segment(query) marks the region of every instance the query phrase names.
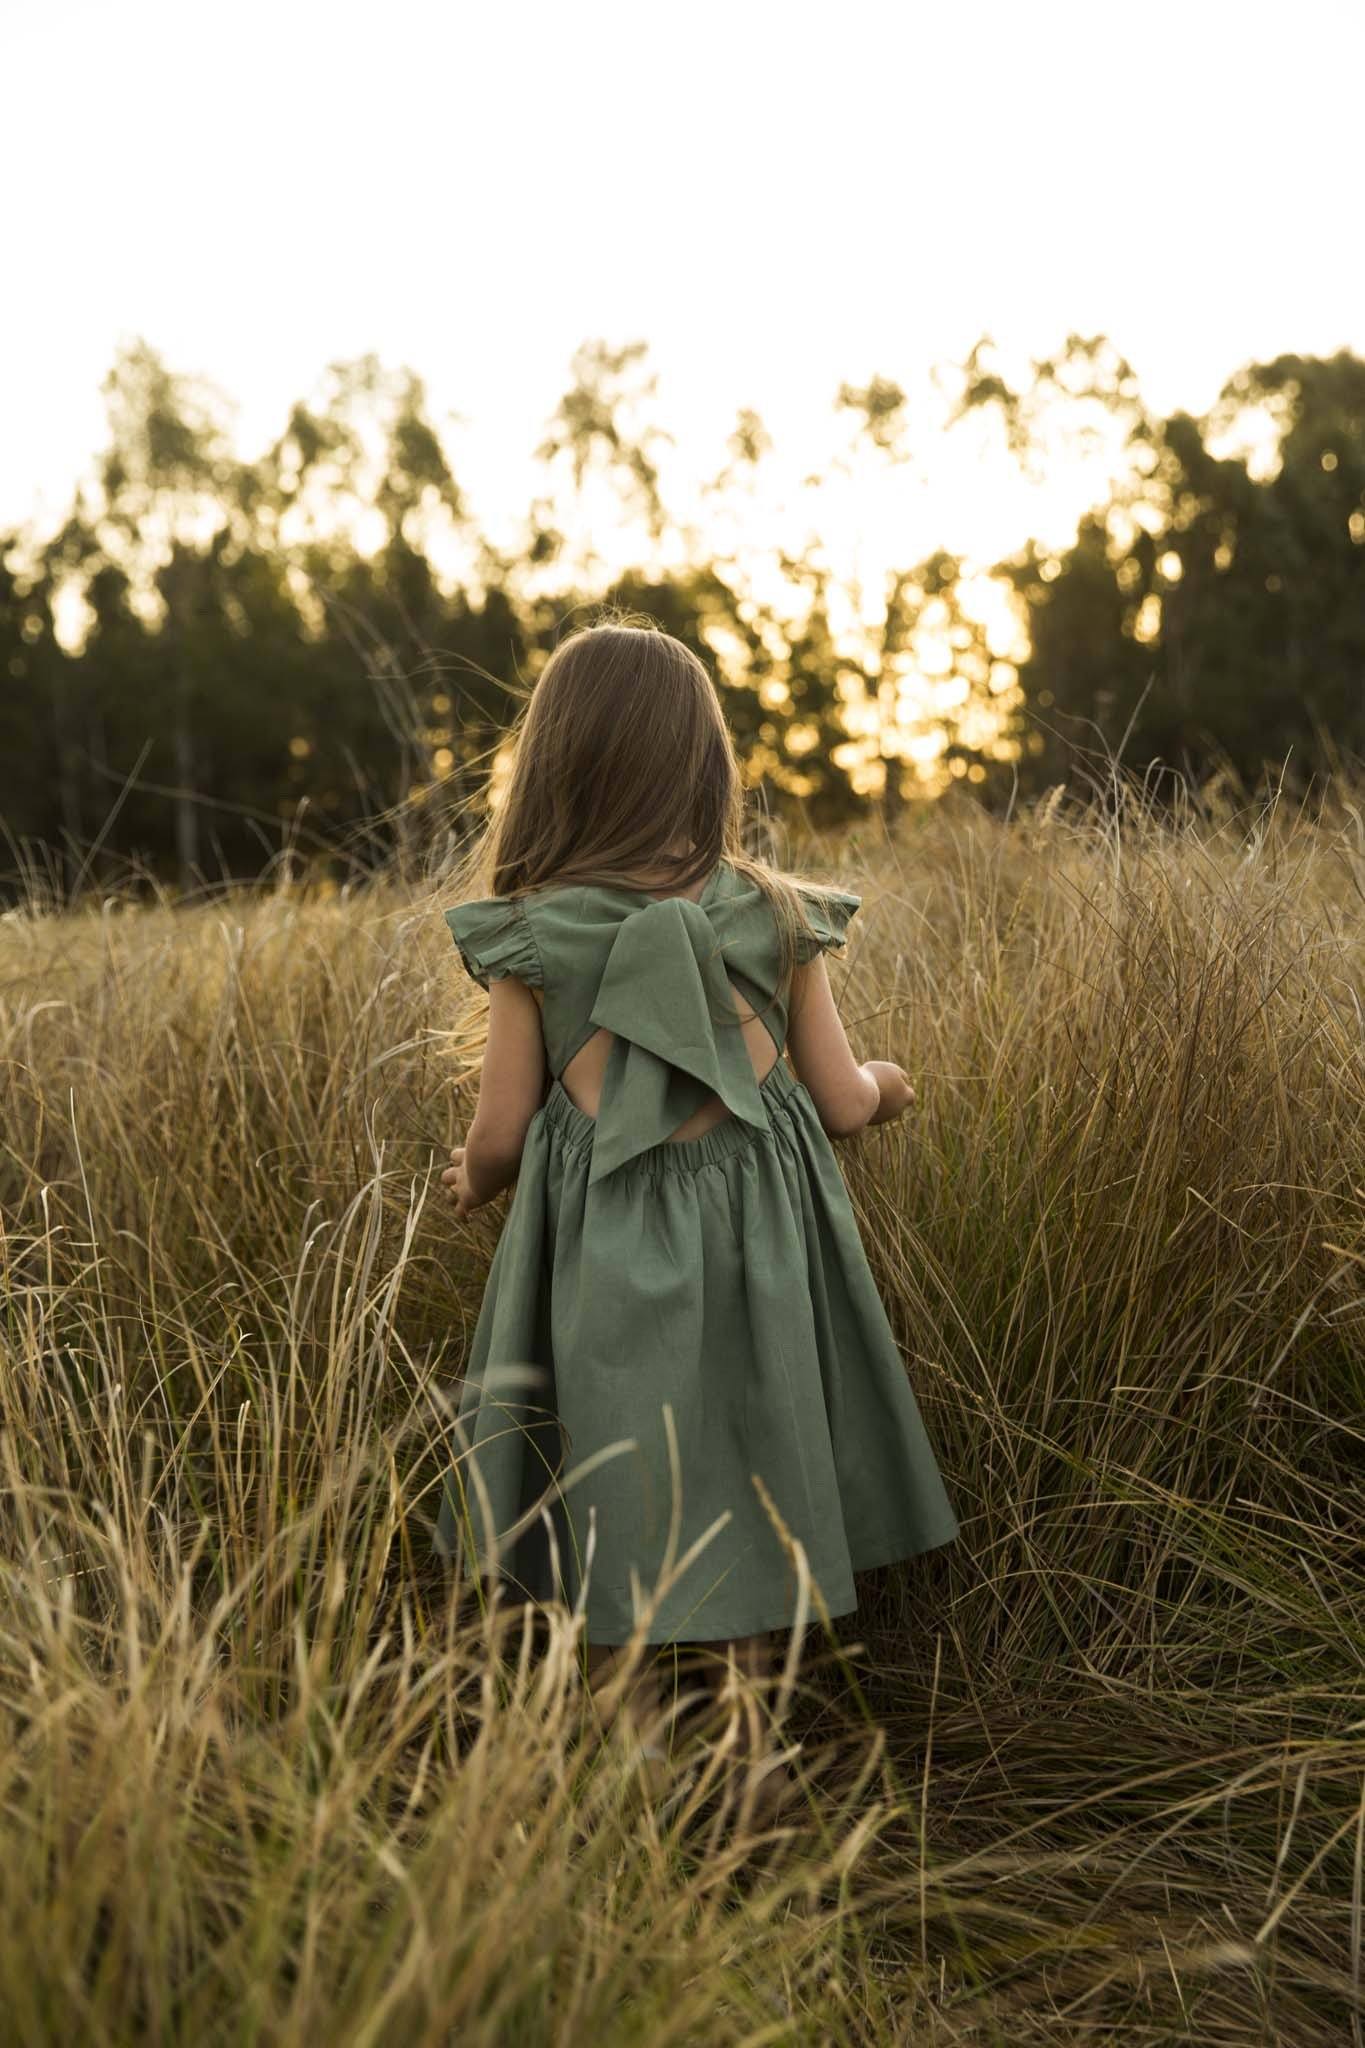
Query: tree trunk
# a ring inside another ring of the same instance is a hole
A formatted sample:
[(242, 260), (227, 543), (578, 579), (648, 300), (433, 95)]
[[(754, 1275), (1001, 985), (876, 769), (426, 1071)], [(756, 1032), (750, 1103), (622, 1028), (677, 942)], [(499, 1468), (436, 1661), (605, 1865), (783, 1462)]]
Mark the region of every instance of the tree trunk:
[(199, 828), (194, 786), (194, 754), (190, 715), (190, 685), (182, 668), (175, 693), (175, 716), (173, 737), (175, 781), (175, 834), (180, 886), (185, 893), (194, 885), (199, 858)]
[(60, 661), (54, 664), (51, 697), (58, 781), (59, 813), (66, 843), (65, 857), (70, 863), (73, 874), (79, 867), (82, 830), (82, 811), (78, 756), (72, 733), (74, 721), (70, 698), (70, 686)]
[(883, 747), (884, 786), (881, 801), (882, 821), (888, 840), (895, 840), (905, 805), (901, 784), (904, 768), (903, 756), (887, 753)]

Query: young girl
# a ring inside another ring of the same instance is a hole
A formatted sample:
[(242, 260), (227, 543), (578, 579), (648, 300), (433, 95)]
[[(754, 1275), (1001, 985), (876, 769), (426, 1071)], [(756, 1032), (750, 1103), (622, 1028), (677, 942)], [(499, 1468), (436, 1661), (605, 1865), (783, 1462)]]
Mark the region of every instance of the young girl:
[[(672, 1530), (675, 1568), (644, 1632), (648, 1643), (733, 1645), (750, 1675), (763, 1676), (771, 1632), (793, 1622), (797, 1578), (763, 1494), (801, 1545), (832, 1615), (855, 1610), (854, 1573), (946, 1543), (957, 1529), (829, 1142), (902, 1114), (913, 1093), (898, 1065), (854, 1059), (832, 997), (823, 955), (841, 944), (860, 897), (779, 873), (742, 850), (742, 779), (715, 686), (692, 651), (659, 629), (608, 624), (575, 632), (549, 658), (517, 726), (510, 779), (476, 861), (490, 894), (444, 913), (467, 970), (490, 994), (488, 1033), (475, 1116), (442, 1179), (461, 1218), (516, 1182), (473, 1336), (459, 1412), (463, 1450), (446, 1480), (435, 1540), (440, 1554), (505, 1574), (527, 1599), (584, 1599), (590, 1678), (598, 1680), (662, 1580)], [(627, 1707), (640, 1722), (657, 1712), (658, 1696), (643, 1679)]]

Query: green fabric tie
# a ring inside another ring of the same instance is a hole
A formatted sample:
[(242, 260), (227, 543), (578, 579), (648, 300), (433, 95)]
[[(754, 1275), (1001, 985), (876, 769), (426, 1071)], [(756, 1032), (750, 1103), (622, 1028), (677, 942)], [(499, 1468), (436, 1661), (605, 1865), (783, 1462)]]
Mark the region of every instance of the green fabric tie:
[(593, 1141), (590, 1186), (639, 1154), (660, 1143), (714, 1094), (720, 1097), (732, 1114), (761, 1130), (771, 1126), (755, 1077), (719, 943), (704, 905), (681, 897), (656, 900), (623, 920), (612, 946), (589, 1021), (616, 1034), (604, 1073)]

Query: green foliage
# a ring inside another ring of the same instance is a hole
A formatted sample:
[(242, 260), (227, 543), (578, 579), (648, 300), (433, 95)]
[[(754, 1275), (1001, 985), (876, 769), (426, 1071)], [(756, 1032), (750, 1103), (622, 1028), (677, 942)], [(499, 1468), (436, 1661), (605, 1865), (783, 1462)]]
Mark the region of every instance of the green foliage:
[[(1159, 759), (1199, 782), (1221, 764), (1252, 786), (1264, 770), (1288, 761), (1291, 786), (1365, 747), (1365, 363), (1344, 351), (1327, 361), (1285, 356), (1230, 379), (1207, 422), (1180, 413), (1147, 429), (1152, 471), (1134, 490), (1087, 518), (1053, 580), (1043, 580), (1041, 554), (1034, 548), (1003, 568), (1027, 605), (1033, 651), (1020, 680), (1050, 739), (1041, 774), (1064, 777), (1072, 740), (1090, 739), (1076, 721), (1090, 721), (1110, 747), (1127, 735), (1123, 759), (1138, 770)], [(1253, 477), (1245, 460), (1212, 454), (1209, 442), (1243, 414), (1270, 413), (1279, 427), (1278, 463), (1271, 475)]]
[[(839, 582), (818, 546), (772, 549), (772, 577), (756, 579), (715, 531), (682, 530), (666, 566), (659, 546), (670, 528), (645, 344), (585, 343), (537, 452), (548, 480), (507, 554), (477, 531), (419, 377), (366, 356), (330, 365), (316, 400), (292, 406), (283, 434), (253, 463), (232, 454), (225, 400), (136, 342), (120, 350), (104, 386), (110, 429), (91, 484), (44, 546), (20, 532), (0, 537), (0, 819), (11, 869), (45, 873), (55, 891), (130, 863), (189, 888), (303, 854), (341, 873), (451, 828), (486, 780), (501, 734), (553, 644), (601, 602), (644, 611), (695, 649), (718, 676), (748, 778), (773, 815), (825, 830), (879, 810), (887, 824), (922, 790), (899, 693), (933, 641), (942, 702), (927, 694), (913, 729), (937, 745), (938, 787), (959, 774), (989, 807), (1052, 784), (1088, 781), (1093, 750), (1117, 747), (1136, 772), (1162, 762), (1201, 784), (1219, 770), (1247, 784), (1287, 762), (1290, 787), (1365, 746), (1365, 360), (1284, 356), (1231, 377), (1207, 419), (1149, 414), (1132, 368), (1104, 336), (1072, 335), (1016, 389), (984, 336), (960, 370), (945, 430), (974, 415), (998, 419), (1005, 445), (1035, 479), (1065, 450), (1116, 453), (1113, 484), (1059, 556), (1031, 542), (991, 572), (1011, 592), (1029, 641), (1015, 690), (993, 702), (994, 740), (970, 716), (996, 686), (989, 635), (964, 603), (965, 565), (944, 549), (886, 572), (875, 604)], [(834, 401), (854, 421), (853, 446), (832, 468), (911, 464), (911, 406), (899, 384), (877, 375)], [(750, 488), (773, 449), (760, 417), (745, 409), (706, 496), (717, 511)], [(594, 543), (593, 493), (604, 492), (622, 533), (638, 536), (641, 566), (608, 576)], [(1236, 437), (1258, 421), (1274, 426), (1274, 459), (1250, 465)], [(73, 600), (87, 620), (78, 645), (56, 627)], [(851, 611), (863, 621), (856, 649), (840, 625)]]

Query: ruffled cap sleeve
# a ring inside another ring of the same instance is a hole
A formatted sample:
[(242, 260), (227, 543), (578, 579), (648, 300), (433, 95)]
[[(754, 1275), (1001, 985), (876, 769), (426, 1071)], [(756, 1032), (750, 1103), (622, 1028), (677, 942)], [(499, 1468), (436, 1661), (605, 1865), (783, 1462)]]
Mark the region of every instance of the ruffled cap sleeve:
[(443, 913), (466, 970), (486, 990), (492, 979), (515, 977), (536, 986), (544, 986), (539, 952), (524, 905), (516, 898), (488, 898), (464, 902)]
[(797, 964), (805, 965), (822, 953), (843, 946), (849, 921), (862, 903), (861, 895), (813, 884), (801, 886), (803, 907), (813, 932), (799, 932), (797, 942)]

